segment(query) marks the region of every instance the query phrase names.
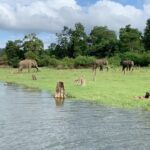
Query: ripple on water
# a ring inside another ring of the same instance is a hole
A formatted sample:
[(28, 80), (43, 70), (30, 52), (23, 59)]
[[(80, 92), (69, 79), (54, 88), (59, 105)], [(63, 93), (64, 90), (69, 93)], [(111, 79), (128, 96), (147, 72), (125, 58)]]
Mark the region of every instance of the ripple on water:
[(89, 103), (85, 102), (67, 100), (61, 105), (56, 105), (55, 101), (49, 93), (41, 91), (31, 91), (15, 85), (8, 85), (0, 84), (0, 150), (69, 150), (124, 150), (128, 149), (145, 150), (149, 150), (150, 144), (149, 145), (150, 135), (150, 112), (133, 111), (119, 109), (115, 109), (98, 105), (93, 105)]

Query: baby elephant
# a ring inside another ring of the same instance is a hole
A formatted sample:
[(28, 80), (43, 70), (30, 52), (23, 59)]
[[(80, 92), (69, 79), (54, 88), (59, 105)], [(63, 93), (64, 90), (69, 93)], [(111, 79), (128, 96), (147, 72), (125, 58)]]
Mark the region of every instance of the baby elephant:
[(19, 70), (17, 71), (21, 71), (26, 68), (28, 69), (28, 72), (30, 72), (30, 70), (32, 67), (37, 69), (37, 71), (39, 71), (38, 66), (36, 60), (30, 59), (26, 59), (19, 62)]

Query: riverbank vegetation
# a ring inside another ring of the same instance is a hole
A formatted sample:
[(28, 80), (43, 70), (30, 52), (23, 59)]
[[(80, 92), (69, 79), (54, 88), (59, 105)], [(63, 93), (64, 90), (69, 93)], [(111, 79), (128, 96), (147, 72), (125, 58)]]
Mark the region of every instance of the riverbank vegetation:
[(92, 59), (101, 58), (106, 58), (111, 60), (112, 65), (120, 65), (120, 60), (127, 59), (132, 59), (135, 63), (135, 65), (140, 66), (148, 66), (150, 63), (150, 46), (149, 42), (150, 36), (150, 19), (148, 19), (143, 34), (136, 28), (131, 27), (131, 25), (127, 25), (119, 29), (118, 36), (116, 32), (110, 29), (106, 26), (94, 26), (88, 34), (84, 26), (80, 23), (75, 24), (74, 28), (70, 28), (65, 25), (62, 31), (56, 34), (56, 43), (49, 43), (49, 46), (45, 48), (44, 43), (41, 39), (39, 39), (35, 33), (26, 34), (23, 39), (9, 40), (4, 48), (0, 50), (0, 65), (9, 65), (13, 67), (17, 67), (19, 61), (26, 58), (29, 58), (37, 60), (39, 66), (43, 67), (44, 66), (51, 66), (61, 68), (75, 68), (80, 66), (85, 67), (90, 65)]
[[(144, 100), (138, 99), (135, 97), (144, 95), (146, 91), (150, 91), (149, 90), (150, 77), (149, 79), (150, 70), (147, 68), (137, 68), (132, 72), (128, 72), (124, 75), (121, 71), (121, 68), (110, 68), (108, 72), (106, 71), (97, 71), (96, 80), (97, 81), (93, 81), (93, 74), (91, 69), (64, 69), (66, 70), (58, 69), (44, 68), (40, 68), (40, 72), (35, 73), (33, 70), (29, 74), (26, 69), (21, 73), (17, 73), (17, 69), (11, 68), (0, 68), (0, 81), (12, 83), (16, 83), (20, 85), (24, 85), (28, 87), (35, 88), (48, 91), (54, 94), (57, 81), (63, 81), (65, 85), (66, 96), (73, 99), (78, 100), (84, 100), (92, 102), (96, 102), (100, 104), (107, 105), (115, 107), (132, 108), (137, 108), (145, 110), (150, 110), (150, 100)], [(81, 86), (74, 84), (74, 80), (81, 76), (85, 78), (86, 82), (86, 86)], [(32, 80), (32, 74), (36, 74), (37, 80)]]
[[(6, 82), (11, 82), (50, 91), (54, 94), (56, 82), (60, 80), (64, 81), (67, 96), (69, 97), (97, 102), (101, 104), (114, 106), (117, 107), (137, 107), (145, 109), (145, 110), (150, 109), (150, 102), (145, 100), (139, 100), (135, 99), (135, 96), (140, 96), (144, 95), (146, 91), (150, 92), (149, 85), (150, 82), (149, 77), (150, 70), (148, 69), (150, 62), (150, 19), (148, 19), (143, 34), (136, 28), (131, 27), (131, 25), (127, 25), (119, 30), (118, 34), (106, 26), (94, 26), (88, 33), (84, 26), (80, 23), (75, 24), (74, 28), (64, 27), (60, 33), (56, 33), (56, 43), (49, 43), (49, 45), (46, 49), (42, 40), (38, 38), (36, 34), (32, 33), (25, 35), (23, 39), (17, 39), (13, 41), (12, 40), (8, 41), (3, 49), (0, 49), (0, 66), (10, 66), (7, 68), (0, 69), (0, 80)], [(17, 69), (15, 69), (18, 65), (19, 61), (26, 58), (35, 59), (42, 70), (36, 74), (37, 80), (33, 81), (31, 77), (33, 72), (31, 73), (21, 72), (23, 73), (17, 73)], [(104, 58), (108, 59), (110, 68), (109, 72), (97, 72), (96, 81), (93, 81), (93, 75), (91, 69), (91, 65), (96, 58)], [(121, 71), (120, 62), (125, 59), (129, 59), (134, 61), (136, 69), (132, 72), (129, 72), (124, 75)], [(86, 86), (75, 85), (74, 80), (82, 76), (86, 79)], [(144, 68), (137, 69), (137, 68), (142, 67)]]

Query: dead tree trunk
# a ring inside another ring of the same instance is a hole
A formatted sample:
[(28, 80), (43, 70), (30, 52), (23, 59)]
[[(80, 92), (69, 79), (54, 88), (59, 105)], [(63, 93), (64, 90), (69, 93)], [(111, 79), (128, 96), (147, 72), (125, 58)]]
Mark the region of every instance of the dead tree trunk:
[(64, 99), (65, 97), (65, 91), (64, 86), (64, 82), (60, 81), (58, 82), (57, 82), (55, 94), (55, 98), (57, 98)]
[(36, 76), (34, 75), (36, 74), (32, 74), (32, 80), (37, 80)]

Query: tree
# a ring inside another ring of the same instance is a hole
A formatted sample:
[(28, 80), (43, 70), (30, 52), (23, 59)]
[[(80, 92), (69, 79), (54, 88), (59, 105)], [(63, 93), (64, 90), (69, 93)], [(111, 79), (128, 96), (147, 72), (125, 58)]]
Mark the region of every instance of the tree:
[(30, 51), (36, 55), (37, 57), (41, 55), (44, 49), (44, 46), (43, 41), (38, 38), (37, 37), (35, 33), (30, 33), (32, 34), (28, 34), (24, 36), (23, 43), (23, 47), (24, 53), (28, 53)]
[(71, 31), (72, 33), (71, 29), (70, 29), (66, 26), (65, 25), (61, 33), (56, 33), (56, 35), (58, 39), (58, 44), (56, 45), (52, 44), (54, 45), (51, 45), (52, 51), (55, 46), (55, 51), (54, 49), (53, 53), (56, 57), (61, 58), (65, 57), (69, 55), (68, 52), (70, 41)]
[(114, 53), (114, 52), (117, 48), (117, 37), (114, 31), (110, 30), (105, 26), (104, 27), (102, 26), (95, 26), (92, 30), (88, 39), (88, 43), (90, 44), (90, 55), (98, 56), (99, 57), (103, 57), (108, 56)]
[(21, 59), (22, 58), (24, 54), (22, 50), (22, 41), (20, 40), (16, 40), (14, 41), (9, 41), (6, 43), (5, 52), (7, 56), (8, 60), (8, 64), (14, 66), (12, 67), (17, 67), (17, 65), (19, 61), (19, 59)]
[(120, 31), (120, 36), (119, 34), (120, 40), (120, 50), (121, 52), (132, 51), (139, 51), (143, 50), (142, 37), (141, 31), (140, 33), (138, 30), (139, 29), (133, 28), (132, 29), (130, 25), (126, 25), (128, 26), (125, 26), (125, 28), (121, 28)]
[[(61, 33), (57, 33), (56, 35), (58, 39), (58, 41), (57, 45), (50, 45), (50, 47), (49, 47), (52, 53), (53, 54), (57, 57), (59, 58), (70, 57), (76, 57), (80, 55), (86, 55), (87, 53), (87, 47), (86, 38), (87, 38), (86, 34), (84, 30), (84, 26), (80, 23), (76, 23), (78, 24), (75, 24), (75, 29), (71, 29), (65, 26)], [(54, 48), (55, 46), (55, 50)]]
[(84, 26), (80, 23), (76, 23), (75, 26), (75, 30), (72, 30), (70, 42), (70, 46), (69, 55), (71, 57), (76, 57), (80, 55), (87, 55), (87, 36), (84, 30)]
[(146, 27), (144, 31), (144, 35), (143, 39), (145, 50), (150, 50), (150, 19), (148, 19), (146, 25)]

